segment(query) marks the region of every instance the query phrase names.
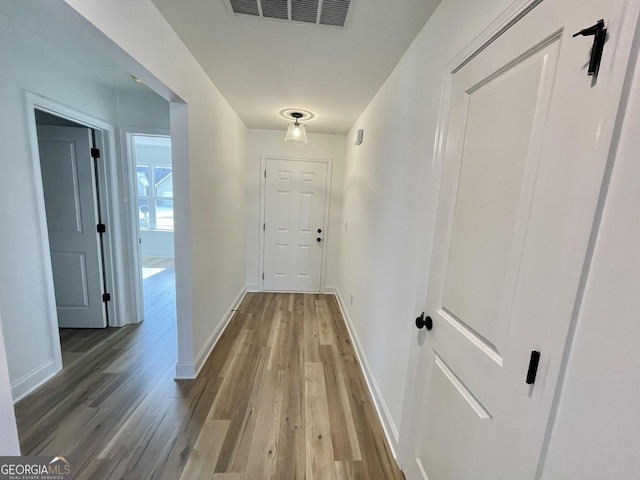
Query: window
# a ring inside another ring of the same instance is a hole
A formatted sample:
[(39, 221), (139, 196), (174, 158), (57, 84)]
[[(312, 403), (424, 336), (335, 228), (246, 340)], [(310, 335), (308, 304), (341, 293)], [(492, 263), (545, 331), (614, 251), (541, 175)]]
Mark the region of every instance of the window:
[(174, 227), (172, 173), (170, 150), (170, 137), (133, 135), (133, 145), (136, 162), (138, 205), (139, 224), (141, 229), (173, 231)]

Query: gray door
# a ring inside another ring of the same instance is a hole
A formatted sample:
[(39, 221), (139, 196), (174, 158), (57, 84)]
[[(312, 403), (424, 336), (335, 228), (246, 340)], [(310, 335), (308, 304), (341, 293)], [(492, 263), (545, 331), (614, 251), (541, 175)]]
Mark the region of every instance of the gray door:
[(38, 140), (54, 283), (59, 327), (101, 328), (106, 326), (106, 317), (102, 298), (103, 288), (101, 255), (98, 234), (96, 230), (97, 214), (96, 187), (93, 160), (90, 154), (91, 142), (91, 132), (89, 128), (38, 126)]

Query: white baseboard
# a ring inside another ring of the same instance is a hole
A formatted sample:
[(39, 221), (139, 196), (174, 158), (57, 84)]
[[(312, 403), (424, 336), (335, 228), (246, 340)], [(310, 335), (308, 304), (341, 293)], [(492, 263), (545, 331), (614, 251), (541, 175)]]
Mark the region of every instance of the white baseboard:
[(197, 376), (195, 362), (185, 362), (177, 361), (175, 369), (176, 367), (175, 380), (184, 380), (195, 379)]
[(249, 292), (257, 292), (261, 291), (260, 286), (257, 284), (247, 284), (246, 289)]
[(331, 287), (326, 286), (324, 291), (329, 293), (331, 289), (335, 289), (335, 294), (341, 311), (344, 318), (361, 367), (368, 388), (373, 400), (377, 415), (381, 422), (386, 437), (393, 455), (396, 460), (398, 460), (397, 454), (399, 442), (399, 434), (374, 375), (371, 367), (345, 303), (338, 287), (331, 286)]
[(56, 366), (56, 362), (53, 360), (48, 360), (15, 382), (11, 386), (12, 396), (14, 403), (16, 403), (30, 393), (57, 374), (61, 369)]
[(338, 288), (337, 286), (329, 285), (325, 285), (324, 290), (323, 288), (323, 293), (336, 295), (337, 298), (338, 296)]
[(234, 311), (241, 303), (248, 290), (247, 286), (244, 286), (229, 307), (218, 325), (213, 331), (193, 362), (186, 362), (180, 361), (176, 363), (176, 372), (175, 379), (196, 379), (216, 344), (222, 334), (233, 316)]

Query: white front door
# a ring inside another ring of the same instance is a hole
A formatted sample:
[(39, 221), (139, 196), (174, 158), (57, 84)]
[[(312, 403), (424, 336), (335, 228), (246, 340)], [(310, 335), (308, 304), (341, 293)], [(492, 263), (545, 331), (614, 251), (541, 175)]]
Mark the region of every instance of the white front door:
[(324, 223), (327, 177), (327, 162), (287, 160), (266, 158), (266, 168), (264, 209), (264, 279), (263, 286), (264, 290), (319, 292), (321, 287), (321, 278), (325, 233)]
[[(452, 74), (451, 93), (430, 274), (424, 311), (433, 319), (432, 331), (421, 330), (416, 338), (419, 344), (413, 413), (413, 439), (404, 469), (408, 480), (510, 480), (534, 478), (559, 373), (559, 366), (576, 300), (604, 170), (610, 137), (605, 133), (614, 120), (610, 104), (619, 98), (620, 84), (611, 84), (617, 43), (614, 37), (605, 47), (605, 62), (595, 86), (586, 71), (593, 37), (571, 38), (571, 34), (610, 16), (611, 0), (545, 0)], [(525, 383), (533, 351), (541, 353), (535, 384)]]
[(99, 236), (96, 230), (97, 220), (96, 187), (93, 160), (90, 153), (91, 143), (91, 132), (89, 128), (37, 126), (38, 141), (48, 229), (59, 327), (77, 327), (100, 328), (106, 326), (104, 304), (102, 300), (103, 288)]

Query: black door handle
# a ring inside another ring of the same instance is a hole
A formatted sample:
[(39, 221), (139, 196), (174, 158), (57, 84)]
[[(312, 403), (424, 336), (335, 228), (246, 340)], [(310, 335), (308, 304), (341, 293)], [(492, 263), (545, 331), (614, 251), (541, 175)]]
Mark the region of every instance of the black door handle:
[(420, 316), (416, 318), (415, 323), (416, 327), (419, 329), (426, 328), (426, 330), (430, 331), (433, 327), (433, 322), (431, 317), (429, 316), (425, 316), (424, 311)]
[(319, 237), (317, 237), (317, 242), (321, 242), (323, 240)]
[(318, 234), (322, 233), (322, 229), (318, 228), (320, 229), (317, 229), (317, 233), (320, 233)]

